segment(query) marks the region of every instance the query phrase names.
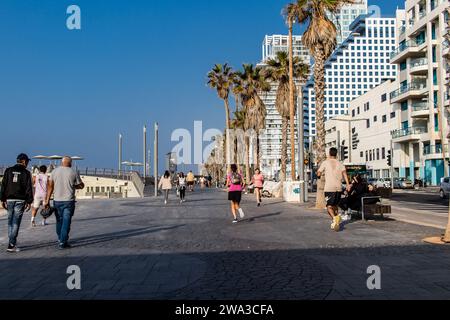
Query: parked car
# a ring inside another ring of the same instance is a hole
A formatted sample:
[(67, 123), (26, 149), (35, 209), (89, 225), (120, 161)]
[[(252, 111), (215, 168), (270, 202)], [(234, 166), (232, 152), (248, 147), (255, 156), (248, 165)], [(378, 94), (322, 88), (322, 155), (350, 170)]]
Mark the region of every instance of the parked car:
[(412, 181), (408, 179), (404, 178), (395, 178), (394, 181), (394, 189), (414, 189), (414, 185)]
[(448, 197), (450, 193), (450, 179), (448, 176), (447, 178), (443, 178), (441, 181), (440, 188), (440, 195), (441, 199), (444, 199)]
[(389, 188), (391, 183), (389, 179), (379, 178), (370, 178), (367, 180), (368, 184), (370, 184), (377, 188)]

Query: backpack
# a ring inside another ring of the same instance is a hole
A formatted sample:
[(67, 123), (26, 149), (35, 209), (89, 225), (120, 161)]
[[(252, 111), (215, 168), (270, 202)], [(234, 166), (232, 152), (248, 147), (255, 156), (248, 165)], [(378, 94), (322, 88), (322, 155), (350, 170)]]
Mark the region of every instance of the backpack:
[(231, 184), (236, 185), (241, 185), (242, 181), (242, 178), (240, 174), (235, 172), (232, 172), (230, 178)]

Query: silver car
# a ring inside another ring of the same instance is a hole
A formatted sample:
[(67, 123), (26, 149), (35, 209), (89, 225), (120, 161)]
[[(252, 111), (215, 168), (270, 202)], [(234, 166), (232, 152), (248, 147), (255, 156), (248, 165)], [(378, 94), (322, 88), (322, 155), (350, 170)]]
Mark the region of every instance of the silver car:
[(412, 181), (408, 179), (404, 178), (395, 178), (394, 181), (394, 189), (414, 189), (414, 185)]
[(367, 182), (377, 188), (389, 188), (391, 183), (389, 179), (381, 178), (369, 178)]
[(441, 179), (440, 190), (440, 195), (441, 199), (444, 199), (448, 197), (450, 193), (450, 178), (448, 177), (446, 178)]

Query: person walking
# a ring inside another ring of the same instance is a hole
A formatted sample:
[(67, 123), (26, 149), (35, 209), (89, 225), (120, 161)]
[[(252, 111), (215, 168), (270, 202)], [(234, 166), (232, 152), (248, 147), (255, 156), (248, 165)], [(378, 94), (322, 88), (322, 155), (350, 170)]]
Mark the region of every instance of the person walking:
[(189, 191), (193, 192), (194, 191), (195, 177), (192, 171), (188, 171), (190, 172), (188, 173), (186, 179), (189, 190)]
[[(39, 167), (39, 173), (33, 177), (33, 184), (35, 189), (34, 195), (34, 199), (32, 209), (32, 214), (31, 223), (32, 227), (36, 227), (35, 218), (39, 208), (44, 204), (47, 194), (48, 188), (48, 184), (47, 167), (44, 165)], [(45, 217), (42, 223), (43, 226), (47, 225)]]
[(17, 157), (17, 164), (5, 170), (1, 185), (0, 198), (3, 207), (8, 213), (8, 235), (9, 241), (7, 249), (7, 252), (13, 253), (20, 252), (20, 250), (17, 246), (17, 240), (22, 219), (24, 212), (28, 212), (31, 208), (33, 200), (32, 180), (31, 173), (26, 169), (30, 161), (31, 161), (26, 154), (19, 154)]
[(164, 194), (165, 202), (166, 206), (168, 202), (169, 193), (172, 188), (172, 184), (171, 180), (170, 173), (169, 171), (166, 171), (164, 175), (160, 181), (158, 187), (160, 190), (161, 188)]
[(76, 190), (80, 190), (84, 189), (84, 184), (76, 171), (72, 169), (72, 157), (65, 156), (61, 162), (61, 166), (52, 171), (49, 179), (48, 188), (46, 199), (44, 204), (47, 209), (49, 207), (50, 199), (53, 194), (53, 201), (55, 210), (56, 224), (56, 231), (58, 238), (58, 249), (63, 250), (71, 247), (68, 241), (71, 228), (72, 219), (75, 213), (76, 199), (75, 194)]
[(181, 203), (185, 202), (186, 184), (186, 178), (183, 172), (181, 172), (178, 177), (177, 183), (177, 187), (179, 191), (180, 203)]
[(237, 213), (239, 213), (241, 219), (245, 218), (245, 214), (240, 206), (242, 196), (242, 192), (245, 186), (244, 181), (242, 175), (238, 171), (237, 165), (233, 164), (231, 167), (231, 173), (227, 175), (227, 182), (226, 182), (228, 189), (228, 200), (231, 201), (231, 211), (234, 219), (233, 223), (238, 223)]
[(261, 206), (262, 198), (262, 192), (264, 184), (264, 177), (259, 168), (255, 170), (255, 173), (252, 179), (252, 183), (254, 187), (254, 191), (256, 196), (257, 203), (258, 208), (259, 207)]
[(338, 211), (338, 207), (342, 196), (342, 181), (344, 178), (348, 192), (351, 188), (345, 166), (337, 160), (338, 149), (332, 147), (329, 152), (329, 158), (322, 163), (317, 173), (319, 179), (325, 177), (325, 188), (324, 186), (325, 197), (327, 204), (327, 211), (333, 221), (332, 220), (331, 228), (336, 231), (339, 231), (341, 226), (341, 218)]

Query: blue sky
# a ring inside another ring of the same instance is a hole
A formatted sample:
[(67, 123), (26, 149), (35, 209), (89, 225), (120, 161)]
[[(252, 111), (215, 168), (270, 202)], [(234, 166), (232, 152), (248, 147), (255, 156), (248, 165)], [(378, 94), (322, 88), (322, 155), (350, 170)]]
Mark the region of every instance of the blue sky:
[[(228, 62), (237, 68), (243, 63), (258, 63), (261, 58), (261, 44), (265, 34), (285, 34), (286, 28), (280, 13), (286, 1), (274, 0), (227, 0), (187, 0), (182, 1), (148, 0), (1, 0), (0, 5), (0, 118), (1, 123), (0, 144), (0, 165), (11, 164), (18, 152), (26, 152), (31, 155), (60, 153), (87, 157), (81, 166), (117, 168), (117, 136), (120, 131), (124, 136), (124, 159), (141, 161), (142, 129), (143, 124), (150, 126), (157, 120), (160, 124), (160, 154), (170, 151), (174, 144), (170, 142), (171, 132), (178, 127), (193, 130), (194, 120), (202, 120), (204, 128), (224, 128), (223, 104), (205, 84), (207, 73), (214, 63)], [(82, 31), (69, 31), (66, 27), (66, 8), (73, 3), (82, 9)], [(368, 3), (380, 6), (384, 15), (392, 16), (397, 6), (404, 8), (404, 0), (381, 0)]]

